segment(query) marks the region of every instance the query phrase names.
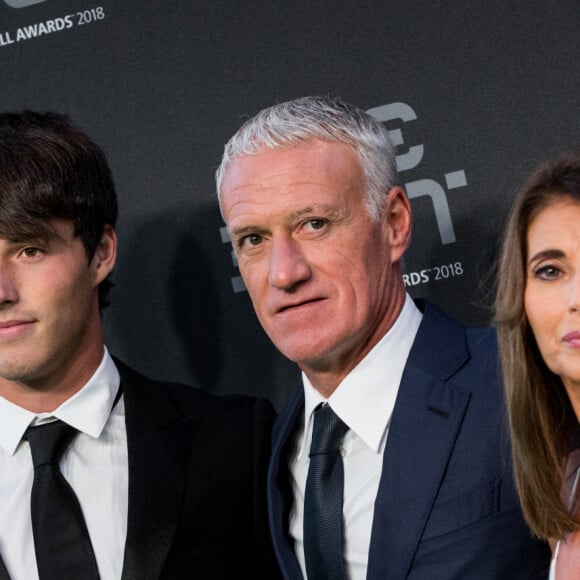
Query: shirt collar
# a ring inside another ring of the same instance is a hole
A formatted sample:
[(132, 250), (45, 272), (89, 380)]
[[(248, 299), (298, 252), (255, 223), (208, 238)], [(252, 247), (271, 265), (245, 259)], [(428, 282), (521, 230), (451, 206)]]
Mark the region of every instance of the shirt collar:
[(74, 427), (78, 430), (94, 438), (98, 438), (111, 412), (120, 384), (120, 377), (117, 369), (109, 353), (105, 347), (103, 358), (98, 368), (86, 384), (70, 398), (61, 404), (54, 412), (37, 414), (12, 403), (0, 396), (0, 445), (10, 456), (14, 453), (23, 436), (25, 431), (30, 424), (36, 422), (40, 423), (45, 422), (49, 418), (57, 418)]
[[(399, 386), (406, 362), (422, 318), (422, 314), (407, 293), (404, 305), (394, 324), (358, 365), (347, 375), (329, 398), (328, 403), (336, 414), (370, 448), (378, 453), (392, 414)], [(326, 400), (312, 385), (306, 375), (302, 373), (305, 394), (304, 429), (299, 454), (299, 458), (310, 446), (312, 415), (316, 407)]]

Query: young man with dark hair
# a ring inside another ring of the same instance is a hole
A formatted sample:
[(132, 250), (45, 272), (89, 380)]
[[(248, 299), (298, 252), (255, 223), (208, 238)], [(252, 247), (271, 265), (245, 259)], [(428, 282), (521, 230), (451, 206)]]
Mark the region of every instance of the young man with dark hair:
[(241, 396), (216, 397), (187, 386), (151, 381), (110, 356), (104, 344), (100, 310), (106, 299), (117, 250), (116, 222), (117, 202), (112, 177), (103, 152), (61, 114), (26, 112), (0, 114), (0, 556), (0, 577), (16, 580), (51, 579), (224, 579), (244, 575), (254, 578), (275, 578), (267, 530), (264, 487), (269, 435), (273, 414), (270, 403)]

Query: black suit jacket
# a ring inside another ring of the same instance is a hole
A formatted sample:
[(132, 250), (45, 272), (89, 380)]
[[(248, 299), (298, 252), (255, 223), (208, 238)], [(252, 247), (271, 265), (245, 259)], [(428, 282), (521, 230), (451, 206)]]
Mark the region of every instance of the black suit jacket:
[[(270, 545), (266, 516), (265, 482), (270, 429), (275, 414), (269, 402), (241, 395), (215, 396), (189, 386), (153, 381), (137, 373), (116, 359), (121, 378), (125, 407), (128, 449), (129, 482), (128, 525), (122, 580), (223, 580), (244, 577), (268, 580), (278, 577)], [(6, 571), (0, 570), (0, 579), (8, 578)]]
[[(546, 580), (548, 572), (550, 553), (547, 544), (533, 539), (524, 522), (513, 483), (495, 335), (492, 329), (467, 329), (451, 319), (433, 305), (419, 303), (424, 316), (405, 367), (394, 409), (383, 458), (383, 470), (375, 503), (367, 573), (367, 580)], [(287, 454), (294, 430), (303, 412), (304, 396), (301, 387), (276, 420), (268, 482), (270, 520), (275, 550), (286, 580), (303, 579), (288, 532), (288, 515), (291, 503), (288, 486)]]

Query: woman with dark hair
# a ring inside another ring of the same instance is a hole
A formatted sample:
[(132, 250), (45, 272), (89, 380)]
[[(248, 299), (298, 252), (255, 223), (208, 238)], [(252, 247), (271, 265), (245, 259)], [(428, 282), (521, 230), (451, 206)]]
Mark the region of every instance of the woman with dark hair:
[(580, 152), (563, 155), (539, 167), (520, 189), (509, 216), (500, 253), (495, 311), (512, 440), (515, 477), (524, 515), (533, 533), (550, 541), (553, 553), (551, 577), (560, 580), (580, 578), (580, 245)]

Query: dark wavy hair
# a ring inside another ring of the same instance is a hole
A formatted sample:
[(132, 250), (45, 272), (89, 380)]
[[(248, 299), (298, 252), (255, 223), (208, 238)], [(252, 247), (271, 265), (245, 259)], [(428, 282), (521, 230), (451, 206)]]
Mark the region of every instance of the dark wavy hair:
[[(115, 226), (118, 211), (117, 198), (111, 172), (103, 151), (82, 132), (73, 125), (67, 116), (49, 112), (24, 111), (20, 113), (0, 113), (0, 237), (15, 240), (32, 238), (49, 239), (53, 234), (53, 222), (58, 219), (71, 220), (74, 226), (74, 235), (80, 237), (90, 263), (107, 225)], [(107, 278), (99, 286), (99, 299), (101, 307), (106, 305), (111, 283)]]

